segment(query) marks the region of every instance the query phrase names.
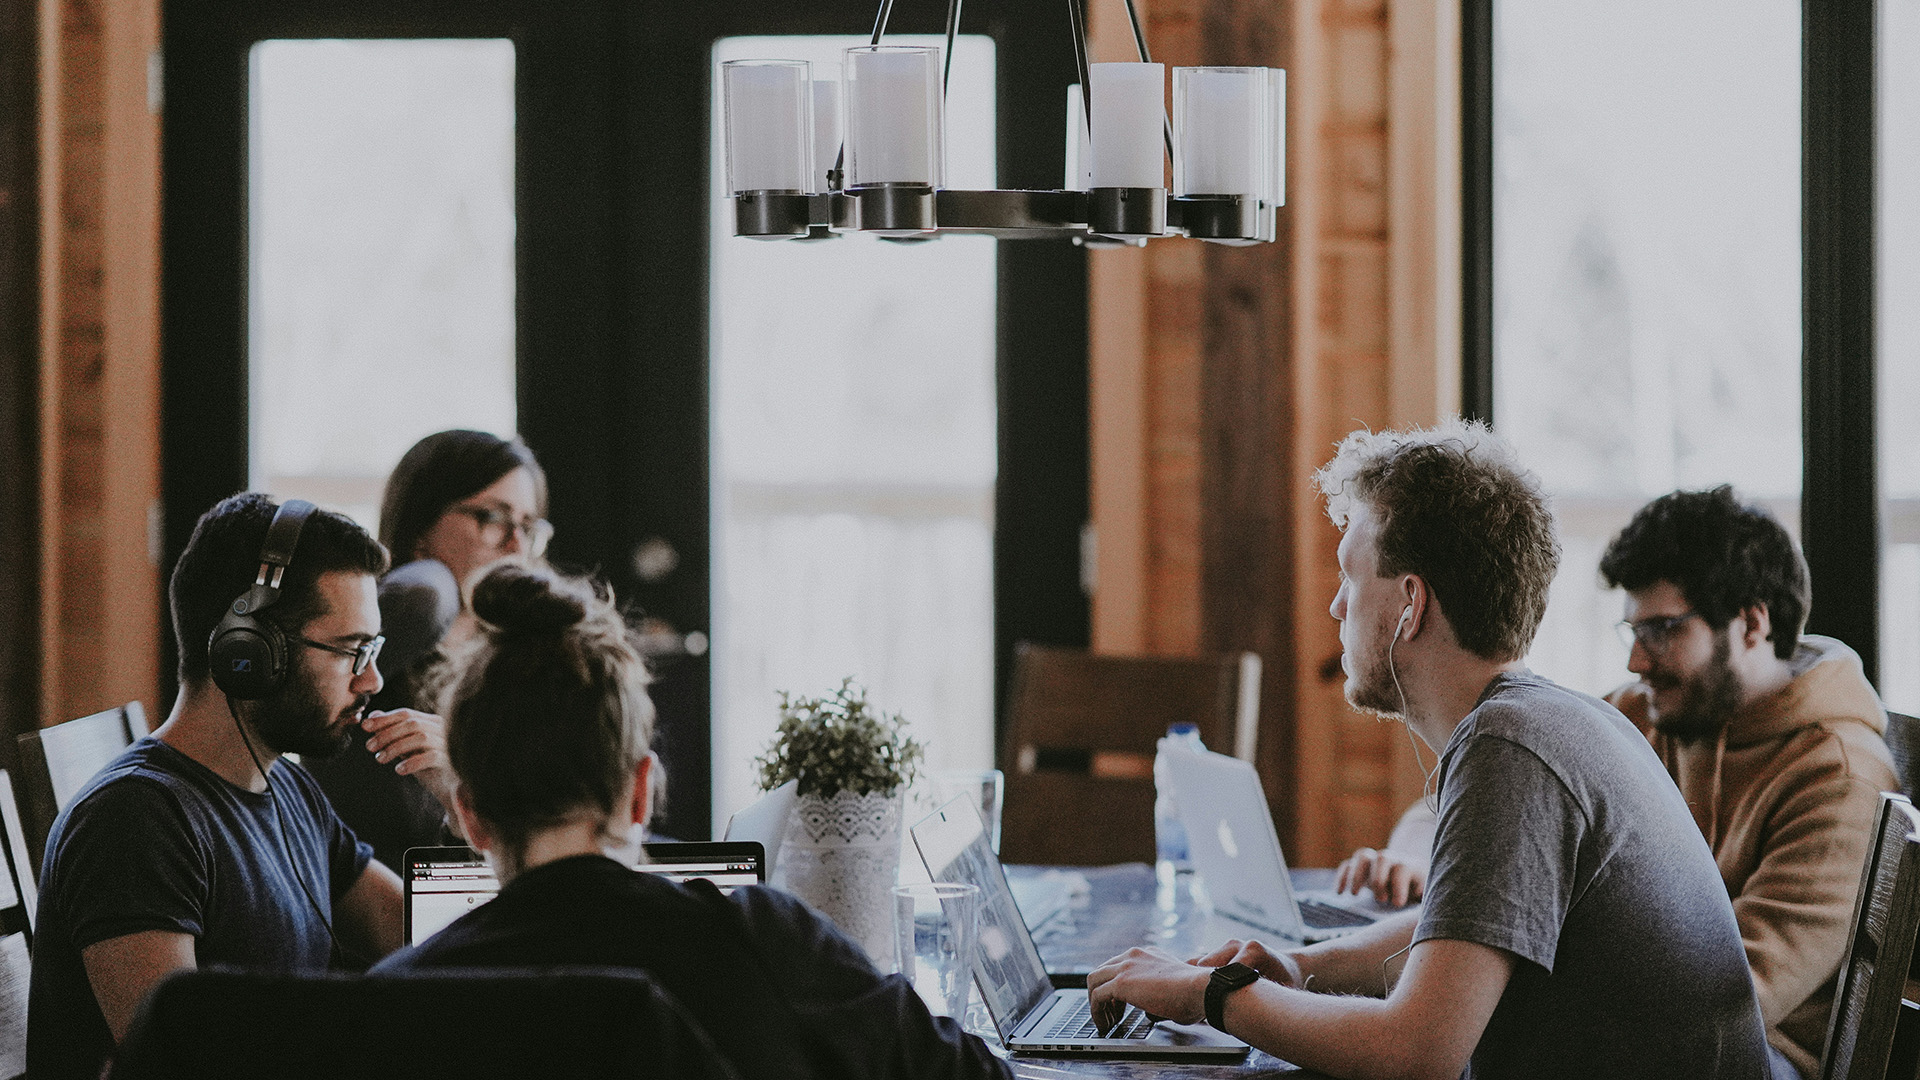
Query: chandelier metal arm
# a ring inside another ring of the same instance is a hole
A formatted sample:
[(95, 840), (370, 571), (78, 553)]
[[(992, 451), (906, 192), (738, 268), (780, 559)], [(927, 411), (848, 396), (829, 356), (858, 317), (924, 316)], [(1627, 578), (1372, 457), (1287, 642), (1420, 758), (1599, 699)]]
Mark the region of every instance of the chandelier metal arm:
[(944, 98), (949, 86), (954, 53), (954, 47), (961, 14), (962, 0), (949, 0), (946, 28), (945, 51), (942, 81), (942, 93)]
[(879, 45), (887, 25), (893, 4), (893, 0), (882, 0), (877, 16), (870, 43), (873, 47)]
[(1091, 139), (1091, 91), (1089, 57), (1086, 36), (1086, 17), (1085, 0), (1067, 0), (1078, 76), (1082, 90), (1081, 95), (1083, 114)]
[(1136, 44), (1140, 62), (1147, 63), (1152, 62), (1142, 25), (1136, 7), (1134, 0), (1124, 0), (1129, 19), (1131, 28)]

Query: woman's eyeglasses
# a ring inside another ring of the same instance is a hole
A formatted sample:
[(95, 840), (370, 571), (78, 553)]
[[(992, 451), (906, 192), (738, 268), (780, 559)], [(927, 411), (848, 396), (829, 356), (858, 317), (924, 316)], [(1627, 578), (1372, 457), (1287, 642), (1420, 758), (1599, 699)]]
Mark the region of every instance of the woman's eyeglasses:
[(542, 556), (553, 533), (553, 526), (548, 520), (530, 515), (516, 519), (509, 510), (501, 506), (489, 505), (457, 504), (448, 508), (449, 512), (459, 513), (474, 520), (485, 540), (494, 548), (504, 548), (511, 535), (521, 536), (523, 549), (528, 555), (537, 558)]

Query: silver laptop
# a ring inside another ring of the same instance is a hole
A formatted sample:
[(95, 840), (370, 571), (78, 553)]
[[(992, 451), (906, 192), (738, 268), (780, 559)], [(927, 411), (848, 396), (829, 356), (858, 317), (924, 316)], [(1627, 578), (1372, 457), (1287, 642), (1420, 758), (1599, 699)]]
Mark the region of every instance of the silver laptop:
[(797, 780), (792, 780), (776, 787), (748, 806), (734, 813), (729, 819), (723, 839), (730, 842), (759, 842), (765, 853), (765, 873), (770, 880), (773, 875), (792, 809), (797, 800)]
[(1314, 942), (1352, 932), (1391, 912), (1368, 896), (1344, 896), (1331, 891), (1295, 892), (1260, 781), (1253, 765), (1235, 758), (1206, 751), (1165, 754), (1173, 796), (1187, 833), (1192, 864), (1204, 882), (1215, 913), (1265, 933), (1298, 942)]
[(1130, 1007), (1118, 1025), (1103, 1038), (1089, 1016), (1086, 989), (1054, 989), (970, 798), (964, 795), (947, 803), (912, 828), (913, 840), (933, 880), (976, 885), (981, 891), (980, 935), (974, 966), (975, 982), (1007, 1050), (1018, 1053), (1188, 1060), (1238, 1059), (1247, 1053), (1247, 1045), (1204, 1024), (1186, 1025), (1152, 1021), (1144, 1012)]

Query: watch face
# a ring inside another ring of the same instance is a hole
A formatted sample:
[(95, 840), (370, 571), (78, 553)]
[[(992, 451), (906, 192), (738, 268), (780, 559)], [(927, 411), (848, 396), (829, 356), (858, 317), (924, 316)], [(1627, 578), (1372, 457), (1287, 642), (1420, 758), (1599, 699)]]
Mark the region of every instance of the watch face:
[(1214, 977), (1235, 987), (1247, 985), (1259, 979), (1258, 972), (1246, 965), (1234, 962), (1215, 969)]

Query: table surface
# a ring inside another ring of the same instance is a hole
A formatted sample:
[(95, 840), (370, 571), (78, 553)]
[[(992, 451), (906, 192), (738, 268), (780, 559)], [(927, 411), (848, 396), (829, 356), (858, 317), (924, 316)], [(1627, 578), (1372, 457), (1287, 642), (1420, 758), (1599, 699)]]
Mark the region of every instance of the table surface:
[[(1155, 944), (1183, 957), (1204, 954), (1231, 937), (1245, 938), (1257, 933), (1247, 926), (1198, 911), (1184, 893), (1164, 909), (1157, 901), (1157, 884), (1152, 866), (1137, 863), (1106, 867), (1073, 868), (1007, 867), (1009, 877), (1023, 893), (1046, 875), (1056, 876), (1057, 884), (1074, 886), (1069, 903), (1034, 929), (1035, 942), (1051, 972), (1083, 972), (1137, 944)], [(1323, 1076), (1254, 1049), (1243, 1062), (1220, 1064), (1177, 1063), (1133, 1060), (1057, 1058), (1021, 1055), (1008, 1058), (1016, 1076), (1028, 1080), (1191, 1078), (1197, 1080), (1285, 1077), (1307, 1080)], [(1298, 870), (1291, 872), (1296, 889), (1327, 888), (1331, 883), (1331, 870)]]

